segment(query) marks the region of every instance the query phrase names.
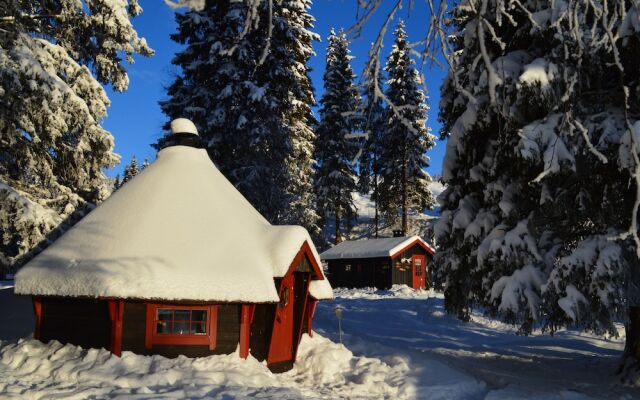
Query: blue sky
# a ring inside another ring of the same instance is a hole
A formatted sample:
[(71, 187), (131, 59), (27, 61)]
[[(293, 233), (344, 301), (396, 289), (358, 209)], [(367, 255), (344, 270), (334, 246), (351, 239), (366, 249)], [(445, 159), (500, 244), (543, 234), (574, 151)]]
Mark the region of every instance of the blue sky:
[[(112, 103), (103, 125), (115, 136), (116, 152), (122, 156), (122, 164), (109, 171), (109, 175), (115, 176), (134, 154), (140, 160), (147, 158), (151, 161), (155, 158), (155, 150), (149, 146), (163, 135), (162, 125), (166, 122), (166, 117), (161, 112), (157, 101), (166, 98), (165, 87), (169, 85), (179, 71), (170, 61), (182, 47), (170, 40), (169, 35), (176, 31), (175, 11), (166, 6), (159, 0), (139, 0), (145, 11), (132, 21), (140, 36), (145, 37), (150, 45), (156, 52), (155, 56), (147, 58), (137, 56), (135, 64), (127, 66), (130, 79), (129, 90), (123, 93), (115, 93), (107, 88)], [(326, 39), (331, 29), (350, 28), (355, 21), (357, 0), (315, 0), (310, 13), (316, 18), (315, 31), (322, 37), (322, 41), (314, 43), (316, 55), (310, 60), (311, 74), (317, 101), (322, 96), (322, 80), (325, 64)], [(371, 43), (376, 37), (391, 4), (385, 1), (381, 9), (369, 20), (360, 37), (354, 39), (350, 46), (354, 71), (359, 78), (364, 67)], [(437, 120), (440, 84), (445, 72), (437, 67), (423, 70), (426, 77), (430, 108), (428, 123), (434, 135), (439, 136), (440, 125)], [(402, 9), (395, 15), (405, 20), (410, 41), (418, 41), (424, 36), (427, 25), (427, 11), (423, 2), (417, 2), (413, 10)], [(431, 162), (428, 171), (432, 174), (440, 174), (445, 143), (438, 141), (436, 147), (429, 152)], [(395, 21), (384, 39), (384, 61), (392, 44), (392, 29), (395, 25)]]

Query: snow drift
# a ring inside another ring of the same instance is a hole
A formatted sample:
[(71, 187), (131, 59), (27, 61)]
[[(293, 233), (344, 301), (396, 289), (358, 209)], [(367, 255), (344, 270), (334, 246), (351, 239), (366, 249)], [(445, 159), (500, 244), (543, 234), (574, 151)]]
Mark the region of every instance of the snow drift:
[(192, 359), (181, 356), (175, 359), (169, 359), (159, 356), (143, 356), (124, 351), (121, 359), (102, 349), (87, 350), (53, 341), (47, 344), (31, 339), (22, 340), (16, 344), (0, 343), (0, 393), (7, 398), (23, 399), (25, 395), (37, 393), (39, 398), (63, 397), (70, 399), (99, 398), (123, 396), (138, 398), (309, 398), (354, 399), (364, 398), (393, 399), (411, 398), (413, 387), (403, 379), (409, 366), (399, 359), (397, 365), (389, 365), (375, 358), (355, 357), (349, 350), (318, 335), (310, 337), (305, 334), (300, 345), (298, 360), (293, 370), (283, 374), (272, 374), (264, 364), (251, 357), (246, 360), (240, 359), (237, 354), (221, 355)]

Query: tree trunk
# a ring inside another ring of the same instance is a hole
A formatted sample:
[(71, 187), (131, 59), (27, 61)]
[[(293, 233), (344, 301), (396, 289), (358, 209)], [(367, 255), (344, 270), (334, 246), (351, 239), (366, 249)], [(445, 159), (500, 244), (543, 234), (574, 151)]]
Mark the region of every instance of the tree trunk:
[(407, 184), (407, 166), (405, 160), (402, 167), (402, 186), (401, 184), (402, 191), (402, 225), (403, 235), (408, 235), (408, 220), (407, 211), (408, 207)]
[(626, 336), (625, 347), (621, 364), (618, 371), (621, 376), (621, 380), (624, 382), (636, 380), (640, 373), (640, 306), (629, 306), (629, 319), (625, 327), (625, 334)]
[(339, 207), (336, 207), (335, 214), (335, 244), (339, 244), (340, 243), (344, 240), (341, 234), (340, 226), (341, 222), (341, 211)]
[(632, 357), (640, 361), (640, 306), (631, 306), (629, 309), (629, 319), (628, 323), (625, 327), (626, 339), (624, 353), (626, 357)]
[(378, 193), (378, 178), (377, 174), (374, 174), (374, 180), (373, 184), (374, 192), (373, 191), (374, 203), (375, 212), (374, 221), (374, 236), (377, 240), (378, 236), (379, 226), (379, 222), (378, 198), (379, 194)]
[(379, 220), (378, 205), (376, 201), (375, 203), (375, 208), (374, 227), (375, 231), (374, 232), (374, 236), (377, 240), (378, 237), (379, 225)]

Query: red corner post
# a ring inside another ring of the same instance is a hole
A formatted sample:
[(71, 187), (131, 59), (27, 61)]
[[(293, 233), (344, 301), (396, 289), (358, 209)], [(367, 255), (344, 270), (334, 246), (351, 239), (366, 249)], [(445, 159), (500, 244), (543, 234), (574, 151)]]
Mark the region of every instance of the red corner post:
[(42, 298), (34, 296), (32, 300), (34, 310), (35, 320), (34, 339), (40, 340), (40, 336), (42, 316)]
[(122, 322), (124, 305), (123, 301), (113, 300), (109, 300), (108, 304), (110, 320), (111, 320), (111, 353), (119, 357), (121, 356), (122, 342)]
[(250, 342), (250, 329), (255, 309), (255, 304), (243, 304), (241, 312), (240, 337), (240, 357), (245, 359), (249, 356)]
[(217, 323), (218, 309), (218, 305), (213, 305), (209, 307), (209, 314), (210, 314), (208, 330), (209, 346), (209, 350), (213, 351), (216, 347), (217, 341)]

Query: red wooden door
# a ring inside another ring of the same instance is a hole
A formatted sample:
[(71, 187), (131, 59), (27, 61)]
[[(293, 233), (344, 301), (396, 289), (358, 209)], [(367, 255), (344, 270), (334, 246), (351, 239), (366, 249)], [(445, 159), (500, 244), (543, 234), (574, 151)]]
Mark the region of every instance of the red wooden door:
[(268, 357), (268, 364), (293, 360), (294, 314), (294, 278), (293, 274), (289, 274), (282, 281), (280, 292), (280, 301), (276, 307), (276, 312), (273, 330)]
[(412, 286), (414, 289), (425, 288), (426, 286), (426, 278), (425, 259), (425, 255), (412, 255), (412, 263), (413, 279)]

